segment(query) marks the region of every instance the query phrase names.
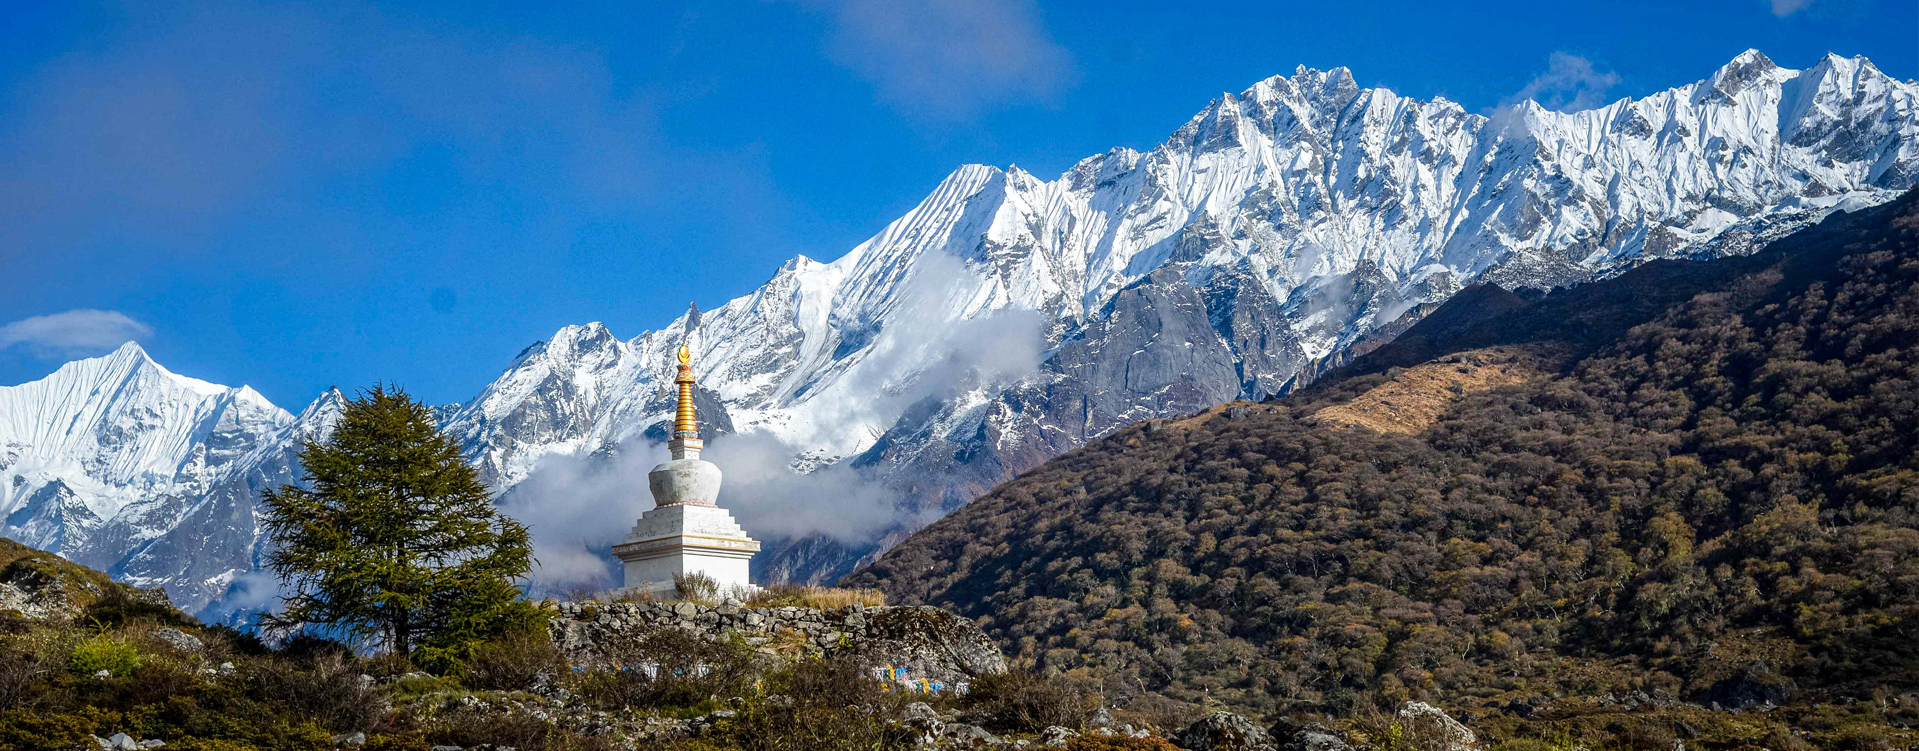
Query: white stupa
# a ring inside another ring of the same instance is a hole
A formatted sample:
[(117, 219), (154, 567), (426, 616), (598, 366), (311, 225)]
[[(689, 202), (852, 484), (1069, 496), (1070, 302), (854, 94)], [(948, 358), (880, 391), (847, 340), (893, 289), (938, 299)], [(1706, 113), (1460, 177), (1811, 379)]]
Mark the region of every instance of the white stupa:
[(721, 595), (758, 589), (749, 582), (749, 562), (762, 545), (750, 537), (716, 501), (721, 484), (721, 471), (716, 465), (698, 458), (704, 443), (698, 438), (692, 392), (693, 380), (689, 350), (683, 345), (679, 353), (677, 412), (670, 444), (671, 459), (655, 467), (647, 476), (656, 507), (643, 513), (623, 542), (614, 546), (613, 552), (624, 564), (624, 586), (670, 600), (678, 596), (674, 576), (699, 573), (716, 581)]

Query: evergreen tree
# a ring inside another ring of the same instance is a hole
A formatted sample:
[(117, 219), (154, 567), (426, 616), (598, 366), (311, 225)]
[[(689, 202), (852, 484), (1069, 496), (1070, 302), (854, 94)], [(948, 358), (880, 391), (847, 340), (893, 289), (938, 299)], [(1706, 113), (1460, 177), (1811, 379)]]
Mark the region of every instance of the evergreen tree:
[(398, 389), (376, 386), (347, 404), (330, 439), (306, 442), (301, 458), (310, 490), (290, 485), (263, 494), (263, 524), (275, 544), (266, 562), (292, 589), (283, 612), (263, 617), (263, 626), (290, 629), (316, 624), (363, 642), (371, 639), (432, 669), (455, 670), (478, 644), (494, 634), (538, 625), (539, 611), (521, 599), (513, 580), (526, 574), (533, 560), (526, 526), (499, 514), (486, 487), (461, 456), (453, 439), (437, 431), (429, 408)]

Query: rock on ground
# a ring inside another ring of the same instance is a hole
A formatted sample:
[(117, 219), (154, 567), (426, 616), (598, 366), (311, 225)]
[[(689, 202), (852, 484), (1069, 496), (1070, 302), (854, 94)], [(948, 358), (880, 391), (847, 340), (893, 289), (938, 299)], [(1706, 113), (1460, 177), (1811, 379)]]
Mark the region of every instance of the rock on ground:
[(1353, 751), (1352, 747), (1335, 731), (1321, 724), (1312, 722), (1302, 723), (1294, 723), (1287, 720), (1280, 720), (1269, 731), (1279, 751)]
[(1175, 735), (1173, 741), (1182, 748), (1191, 751), (1278, 751), (1267, 731), (1242, 716), (1227, 712), (1216, 712), (1195, 722)]
[(1472, 751), (1478, 747), (1475, 733), (1437, 708), (1422, 702), (1410, 701), (1403, 704), (1397, 715), (1397, 719), (1413, 739), (1428, 748), (1438, 748), (1447, 751)]
[(204, 649), (204, 644), (200, 639), (175, 628), (167, 627), (153, 629), (148, 636), (167, 644), (178, 651), (188, 653), (198, 653)]

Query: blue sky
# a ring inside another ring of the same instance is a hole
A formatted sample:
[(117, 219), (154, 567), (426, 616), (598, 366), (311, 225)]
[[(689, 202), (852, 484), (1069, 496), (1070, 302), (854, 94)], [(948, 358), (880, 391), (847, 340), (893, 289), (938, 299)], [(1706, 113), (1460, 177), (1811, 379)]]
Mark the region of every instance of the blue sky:
[(1701, 79), (1745, 48), (1758, 48), (1786, 67), (1806, 67), (1827, 51), (1865, 56), (1899, 79), (1919, 76), (1919, 5), (1907, 0), (1734, 0), (1716, 3), (1035, 3), (1025, 0), (761, 0), (583, 5), (552, 3), (15, 3), (0, 8), (0, 384), (20, 383), (133, 337), (175, 372), (256, 389), (295, 412), (323, 388), (397, 381), (434, 403), (468, 399), (526, 346), (566, 324), (602, 320), (623, 337), (666, 323), (691, 300), (709, 308), (753, 289), (793, 254), (831, 260), (883, 227), (961, 163), (1016, 164), (1044, 177), (1114, 145), (1149, 149), (1217, 95), (1299, 66), (1351, 68), (1360, 83), (1488, 111), (1525, 94), (1562, 107), (1639, 95)]

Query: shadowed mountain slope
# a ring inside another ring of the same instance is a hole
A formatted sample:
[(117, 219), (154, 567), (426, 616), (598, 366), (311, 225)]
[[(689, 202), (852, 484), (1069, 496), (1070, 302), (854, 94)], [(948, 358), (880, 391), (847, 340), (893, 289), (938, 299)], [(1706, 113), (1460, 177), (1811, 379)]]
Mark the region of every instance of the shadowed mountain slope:
[[(1634, 695), (1735, 706), (1844, 702), (1911, 691), (1919, 680), (1919, 390), (1919, 193), (1888, 205), (1832, 217), (1749, 258), (1659, 262), (1530, 302), (1488, 286), (1459, 295), (1396, 340), (1290, 398), (1222, 406), (1185, 419), (1141, 422), (1041, 466), (914, 535), (846, 582), (882, 588), (892, 602), (940, 604), (977, 618), (1019, 658), (1187, 700), (1266, 710), (1338, 710), (1408, 698), (1526, 713), (1549, 697)], [(1497, 349), (1540, 376), (1454, 384), (1444, 411), (1415, 432), (1379, 432), (1353, 420), (1320, 419), (1321, 409), (1369, 409), (1417, 388), (1405, 367)]]

